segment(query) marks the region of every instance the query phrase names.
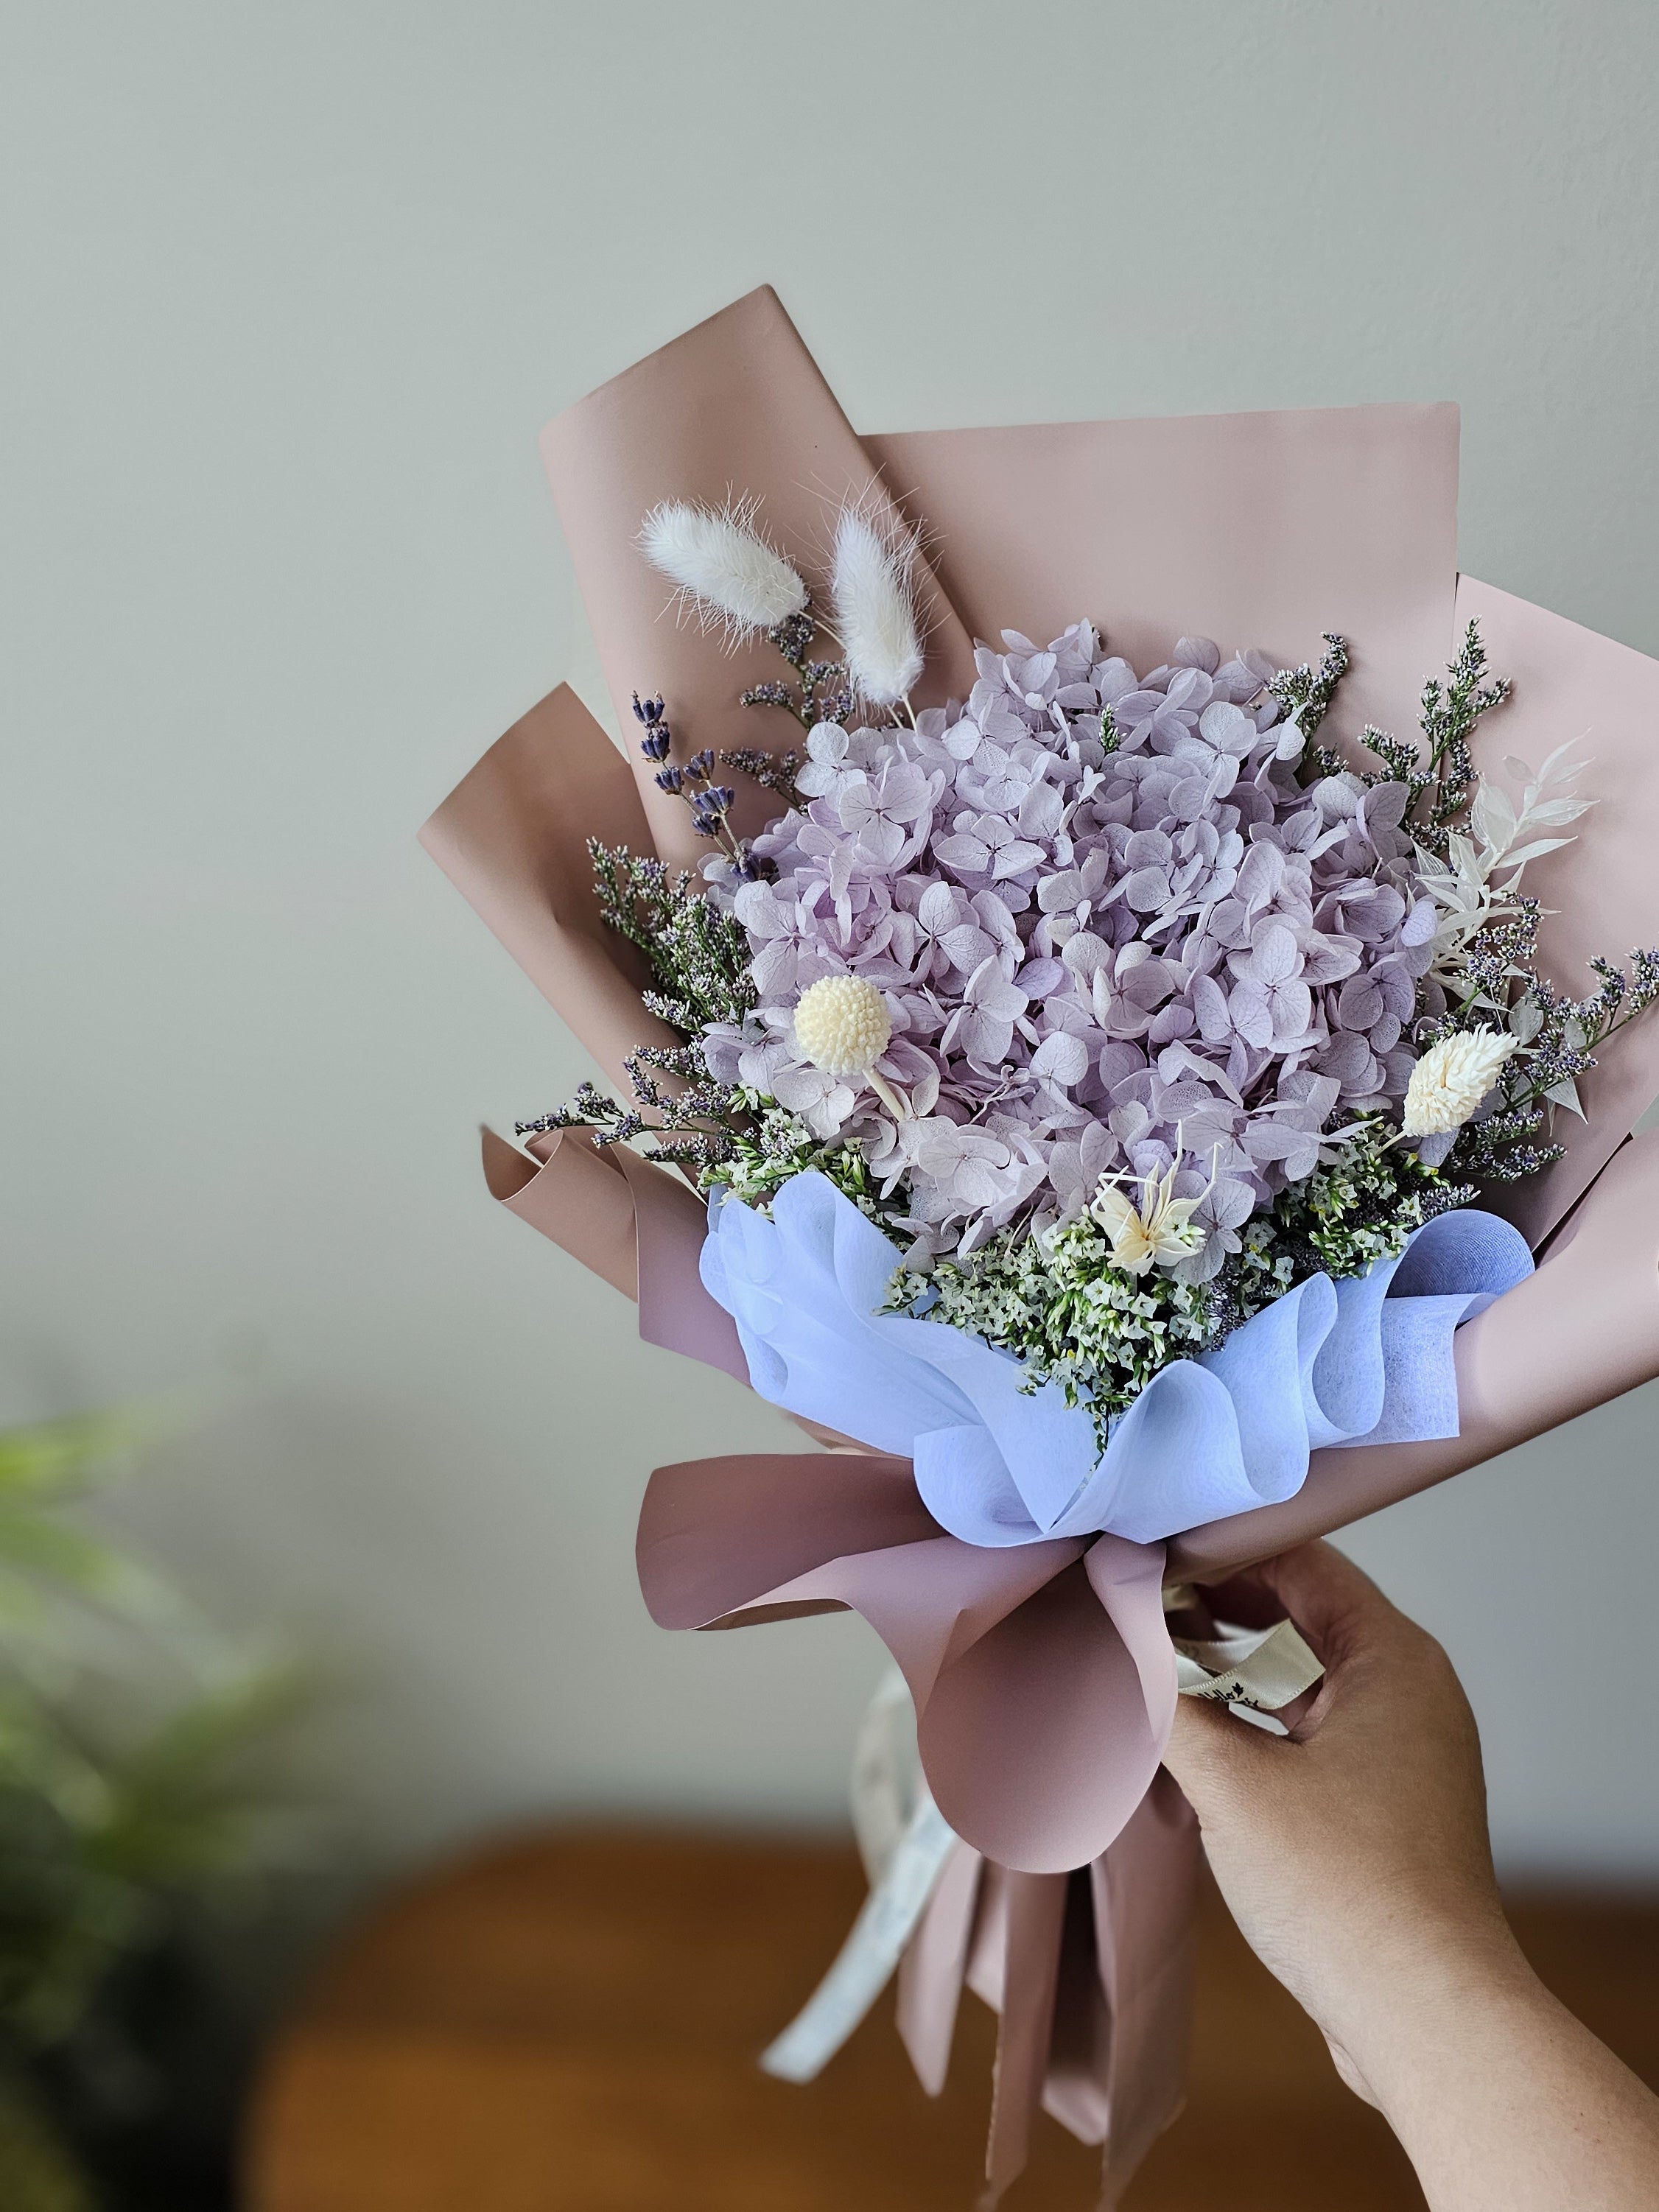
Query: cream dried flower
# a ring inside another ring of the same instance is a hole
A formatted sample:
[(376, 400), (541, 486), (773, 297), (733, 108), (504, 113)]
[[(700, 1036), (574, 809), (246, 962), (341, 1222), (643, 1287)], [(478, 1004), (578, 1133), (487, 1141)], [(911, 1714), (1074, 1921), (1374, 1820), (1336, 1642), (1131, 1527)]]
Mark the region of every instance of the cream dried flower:
[(1443, 1037), (1425, 1051), (1412, 1070), (1404, 1104), (1402, 1131), (1408, 1137), (1446, 1134), (1462, 1127), (1492, 1090), (1503, 1066), (1517, 1047), (1517, 1038), (1482, 1027)]
[(1162, 1175), (1149, 1174), (1139, 1187), (1140, 1203), (1138, 1206), (1115, 1179), (1103, 1176), (1097, 1186), (1089, 1210), (1111, 1237), (1113, 1263), (1139, 1277), (1156, 1263), (1170, 1268), (1193, 1256), (1202, 1240), (1190, 1218), (1206, 1194), (1178, 1198), (1172, 1194), (1177, 1167), (1174, 1161)]
[(646, 516), (639, 540), (647, 558), (705, 611), (719, 617), (733, 637), (772, 628), (804, 611), (809, 596), (803, 578), (753, 528), (757, 504), (749, 500), (717, 511), (681, 501), (665, 501)]
[(836, 528), (831, 586), (836, 634), (844, 653), (848, 673), (858, 696), (872, 706), (891, 708), (905, 701), (921, 677), (924, 665), (914, 599), (913, 574), (916, 548), (914, 538), (883, 534), (860, 510), (848, 507), (841, 514)]
[(875, 1070), (875, 1064), (886, 1048), (891, 1036), (891, 1018), (882, 992), (868, 981), (850, 974), (822, 978), (805, 990), (794, 1011), (795, 1042), (802, 1055), (814, 1066), (838, 1079), (862, 1080), (901, 1118), (908, 1118), (909, 1107)]

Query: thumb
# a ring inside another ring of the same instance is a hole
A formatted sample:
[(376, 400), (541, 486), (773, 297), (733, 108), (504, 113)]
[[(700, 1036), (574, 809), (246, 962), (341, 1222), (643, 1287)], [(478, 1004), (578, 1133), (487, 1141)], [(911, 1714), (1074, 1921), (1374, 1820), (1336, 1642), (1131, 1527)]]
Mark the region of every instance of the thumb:
[(1234, 1717), (1222, 1701), (1183, 1695), (1177, 1699), (1176, 1714), (1163, 1763), (1203, 1819), (1206, 1802), (1213, 1802), (1221, 1792), (1231, 1790), (1248, 1777), (1261, 1775), (1263, 1763), (1281, 1755), (1282, 1739)]

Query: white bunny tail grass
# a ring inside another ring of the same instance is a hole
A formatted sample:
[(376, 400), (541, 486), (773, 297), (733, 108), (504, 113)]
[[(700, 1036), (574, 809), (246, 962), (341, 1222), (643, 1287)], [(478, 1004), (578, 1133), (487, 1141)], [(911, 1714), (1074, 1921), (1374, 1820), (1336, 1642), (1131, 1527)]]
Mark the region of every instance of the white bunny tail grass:
[(706, 614), (722, 620), (732, 637), (770, 629), (803, 611), (808, 598), (803, 578), (752, 528), (757, 503), (748, 501), (716, 510), (678, 501), (665, 501), (646, 515), (638, 541), (647, 558)]
[(921, 675), (924, 663), (913, 593), (913, 573), (917, 548), (914, 537), (884, 534), (862, 511), (851, 507), (842, 510), (836, 525), (831, 586), (836, 629), (854, 690), (862, 700), (876, 707), (894, 708), (904, 701)]

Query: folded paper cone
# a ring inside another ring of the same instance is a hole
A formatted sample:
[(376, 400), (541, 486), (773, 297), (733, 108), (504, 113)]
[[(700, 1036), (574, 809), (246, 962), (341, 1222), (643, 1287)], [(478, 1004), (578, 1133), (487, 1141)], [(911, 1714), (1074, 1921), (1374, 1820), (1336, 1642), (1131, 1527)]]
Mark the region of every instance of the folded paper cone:
[[(812, 584), (823, 580), (842, 503), (862, 500), (875, 520), (903, 520), (771, 288), (763, 287), (628, 370), (559, 416), (542, 434), (542, 453), (617, 716), (626, 722), (632, 695), (659, 693), (672, 702), (675, 731), (689, 750), (739, 743), (768, 748), (781, 717), (749, 717), (734, 734), (732, 702), (740, 688), (776, 674), (776, 655), (760, 641), (723, 653), (673, 601), (672, 590), (639, 549), (639, 529), (647, 513), (667, 499), (719, 508), (734, 495), (759, 501), (758, 527)], [(924, 703), (964, 692), (974, 678), (970, 639), (934, 586), (925, 560), (918, 569), (921, 612), (928, 628), (928, 672), (918, 698)], [(685, 808), (658, 791), (641, 764), (640, 794), (660, 856), (693, 866), (708, 849), (690, 830)], [(746, 834), (761, 828), (773, 804), (759, 791), (740, 793), (738, 819)]]
[(676, 1036), (640, 1004), (648, 972), (637, 951), (605, 926), (594, 894), (588, 838), (648, 853), (651, 837), (632, 777), (616, 747), (568, 686), (560, 685), (498, 739), (423, 827), (422, 842), (624, 1097), (633, 1096), (623, 1062), (642, 1045), (672, 1045)]

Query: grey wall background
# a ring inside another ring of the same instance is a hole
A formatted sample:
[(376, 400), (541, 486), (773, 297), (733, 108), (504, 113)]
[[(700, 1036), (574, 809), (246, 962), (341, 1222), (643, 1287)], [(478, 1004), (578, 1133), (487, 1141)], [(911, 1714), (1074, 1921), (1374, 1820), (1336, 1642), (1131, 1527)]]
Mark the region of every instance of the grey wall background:
[[(762, 278), (775, 280), (857, 425), (872, 428), (1454, 396), (1464, 404), (1464, 565), (1643, 648), (1659, 649), (1659, 445), (1654, 408), (1659, 15), (1639, 1), (938, 4), (339, 4), (52, 5), (3, 8), (4, 310), (4, 1269), (0, 1413), (17, 1415), (185, 1382), (218, 1391), (212, 1418), (128, 1492), (122, 1508), (231, 1621), (301, 1627), (349, 1685), (315, 1753), (372, 1857), (404, 1859), (492, 1824), (575, 1807), (835, 1819), (851, 1731), (880, 1655), (853, 1620), (677, 1641), (649, 1627), (631, 1579), (631, 1521), (646, 1471), (659, 1459), (776, 1442), (776, 1419), (723, 1381), (637, 1345), (623, 1302), (487, 1205), (471, 1132), (551, 1104), (585, 1072), (572, 1042), (413, 843), (415, 826), (487, 742), (563, 673), (601, 693), (533, 441), (557, 407)], [(1510, 1867), (1659, 1874), (1659, 1762), (1641, 1659), (1659, 1553), (1651, 1391), (1352, 1532), (1352, 1547), (1454, 1650), (1481, 1713), (1500, 1844)]]

